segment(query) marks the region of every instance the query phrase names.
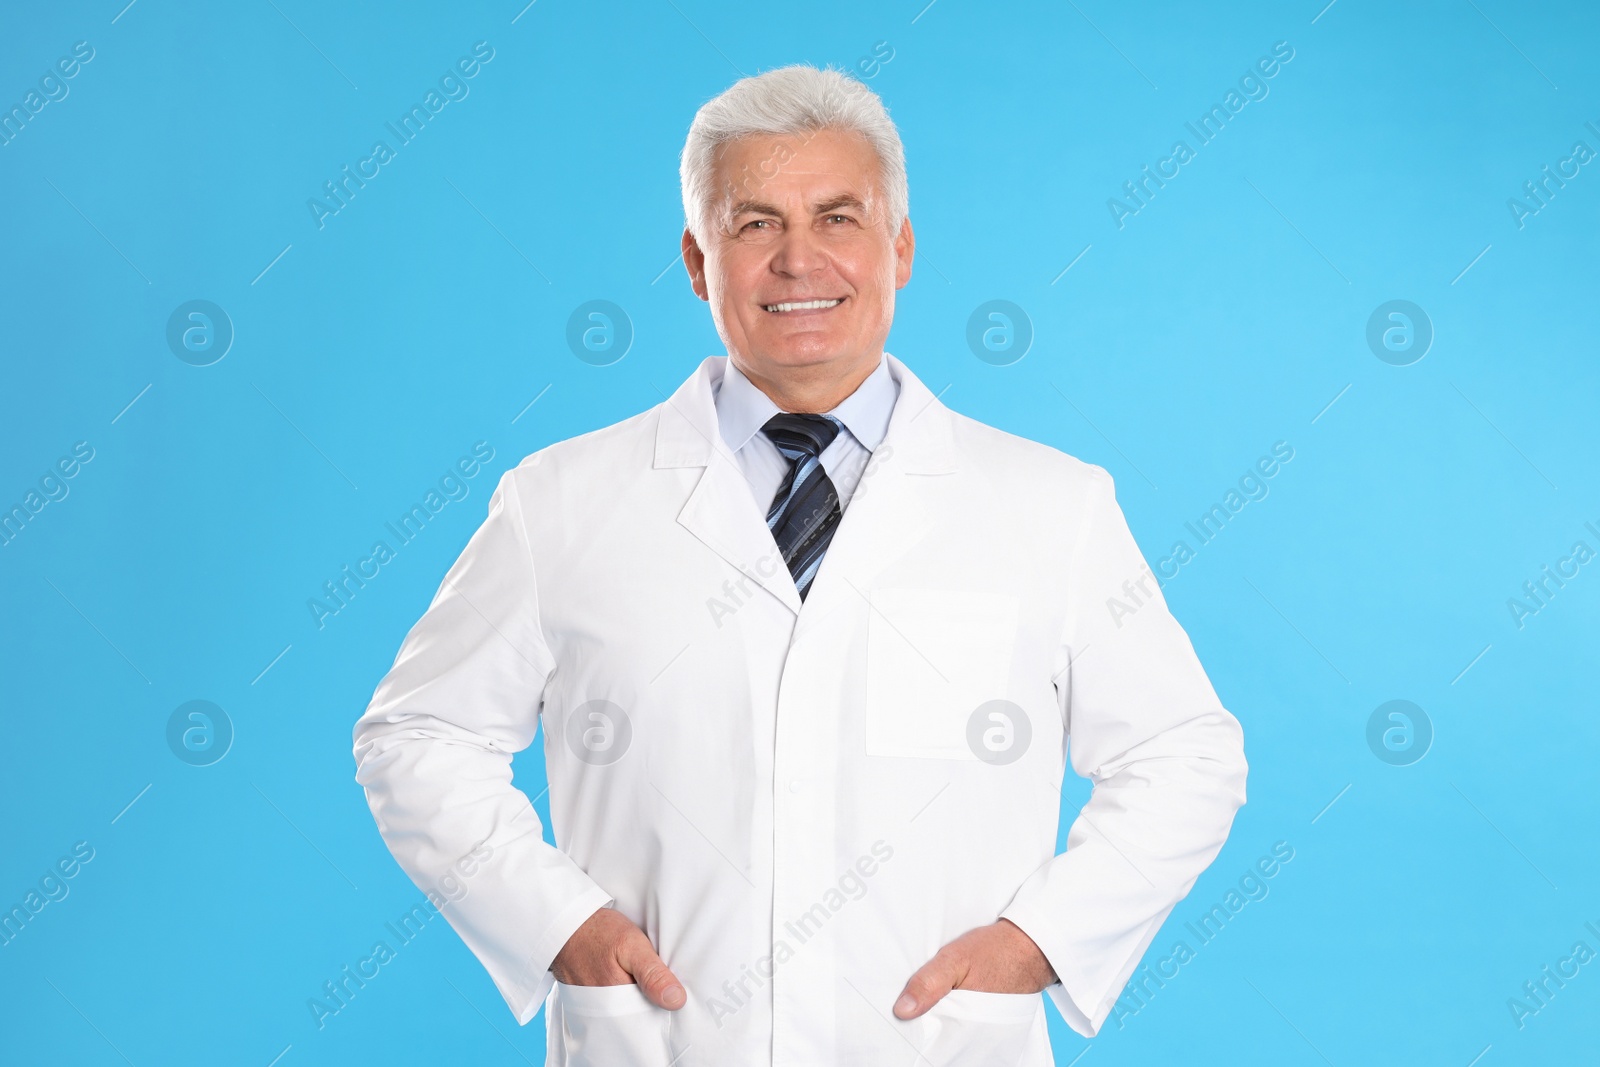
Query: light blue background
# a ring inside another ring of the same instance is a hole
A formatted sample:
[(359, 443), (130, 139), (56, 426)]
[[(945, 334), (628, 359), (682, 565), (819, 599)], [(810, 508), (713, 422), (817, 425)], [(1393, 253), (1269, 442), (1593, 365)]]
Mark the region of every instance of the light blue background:
[[(851, 67), (885, 41), (894, 58), (871, 72), (906, 140), (920, 255), (888, 345), (956, 410), (1104, 465), (1152, 563), (1277, 440), (1295, 457), (1165, 589), (1221, 696), (1245, 726), (1250, 796), (1225, 849), (1155, 941), (1162, 953), (1280, 840), (1295, 856), (1164, 989), (1088, 1043), (1050, 1016), (1059, 1063), (1545, 1064), (1594, 1054), (1600, 962), (1590, 963), (1519, 1030), (1506, 1002), (1600, 926), (1595, 695), (1600, 563), (1591, 562), (1519, 629), (1506, 603), (1581, 540), (1600, 551), (1595, 342), (1600, 165), (1588, 165), (1519, 229), (1506, 202), (1580, 140), (1600, 150), (1599, 11), (1581, 2), (1274, 3), (824, 4), (477, 2), (408, 7), (257, 0), (221, 5), (111, 1), (9, 7), (0, 17), (0, 104), (9, 110), (80, 39), (95, 56), (0, 154), (0, 345), (4, 351), (0, 505), (9, 510), (80, 440), (95, 456), (0, 554), (5, 617), (0, 905), (9, 910), (79, 840), (96, 855), (0, 954), (0, 1061), (159, 1064), (540, 1063), (543, 1018), (519, 1030), (475, 959), (437, 919), (320, 1031), (306, 1002), (421, 897), (386, 852), (352, 775), (351, 724), (478, 522), (497, 475), (534, 449), (655, 405), (720, 343), (674, 261), (681, 224), (676, 157), (694, 108), (739, 76), (795, 61)], [(318, 630), (305, 603), (482, 439), (495, 459), (348, 607)], [(305, 204), (481, 39), (495, 52), (469, 87), (320, 231)], [(1105, 204), (1281, 40), (1295, 58), (1121, 230)], [(579, 361), (563, 339), (571, 310), (598, 297), (625, 307), (636, 334), (627, 358), (605, 368)], [(227, 357), (205, 368), (179, 361), (164, 340), (168, 315), (193, 298), (221, 304), (237, 332)], [(1379, 361), (1364, 341), (1368, 315), (1391, 298), (1417, 302), (1437, 332), (1426, 358), (1405, 368)], [(193, 698), (224, 707), (237, 734), (221, 762), (193, 768), (167, 748), (167, 718)], [(1391, 767), (1367, 747), (1367, 717), (1391, 698), (1417, 702), (1437, 735), (1420, 763)], [(1033, 348), (1010, 367), (980, 362), (964, 341), (969, 313), (992, 298), (1026, 309)], [(540, 793), (540, 761), (521, 759), (518, 784)]]

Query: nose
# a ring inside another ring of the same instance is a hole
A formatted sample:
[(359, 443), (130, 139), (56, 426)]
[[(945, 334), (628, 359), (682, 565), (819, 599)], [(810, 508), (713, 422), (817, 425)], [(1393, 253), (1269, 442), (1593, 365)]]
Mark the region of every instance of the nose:
[(771, 261), (771, 270), (787, 277), (802, 278), (824, 268), (828, 261), (817, 234), (808, 225), (786, 229), (781, 235)]

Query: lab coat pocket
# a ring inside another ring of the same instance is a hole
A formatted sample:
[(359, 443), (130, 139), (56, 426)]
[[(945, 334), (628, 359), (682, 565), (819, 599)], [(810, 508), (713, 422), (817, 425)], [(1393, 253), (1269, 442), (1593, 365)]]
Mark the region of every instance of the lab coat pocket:
[(594, 986), (570, 985), (558, 982), (554, 983), (560, 1012), (558, 1059), (552, 1058), (553, 1067), (667, 1067), (671, 1059), (668, 1053), (670, 1013), (649, 1001), (637, 984)]
[(871, 591), (867, 637), (864, 748), (866, 755), (971, 760), (979, 759), (968, 735), (972, 717), (981, 704), (1006, 697), (1012, 659), (1016, 648), (1019, 602), (1015, 596), (982, 590), (946, 590), (922, 588), (881, 588)]
[(1015, 994), (956, 989), (946, 994), (923, 1018), (929, 1022), (929, 1033), (920, 1044), (923, 1060), (935, 1067), (1015, 1067), (1031, 1062), (1026, 1058), (1039, 1047), (1037, 1032), (1042, 1026), (1042, 997), (1038, 994)]

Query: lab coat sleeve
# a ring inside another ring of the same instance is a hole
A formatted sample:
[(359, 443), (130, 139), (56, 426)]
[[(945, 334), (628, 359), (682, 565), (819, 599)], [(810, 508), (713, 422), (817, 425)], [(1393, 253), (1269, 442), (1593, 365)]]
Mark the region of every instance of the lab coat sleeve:
[(535, 735), (544, 686), (555, 664), (540, 628), (532, 562), (513, 468), (503, 475), (489, 502), (488, 516), (453, 565), (423, 616), (415, 623), (353, 732), (357, 775), (383, 838), (397, 861), (482, 962), (521, 1025), (533, 1018), (554, 982), (548, 965), (574, 931), (598, 908), (615, 903), (569, 856), (543, 841), (541, 821), (525, 793), (512, 784), (512, 755), (528, 746)]
[(1069, 734), (1070, 762), (1076, 773), (1093, 781), (1091, 796), (1070, 826), (1066, 848), (1027, 879), (1000, 917), (1012, 921), (1036, 942), (1060, 979), (1046, 990), (1070, 1027), (1087, 1038), (1096, 1035), (1164, 920), (1219, 852), (1245, 796), (1246, 765), (1239, 722), (1220, 703), (1186, 635), (1172, 615), (1126, 524), (1109, 473), (1093, 466), (1070, 566), (1066, 618), (1058, 655), (1068, 663), (1055, 678), (1058, 703)]

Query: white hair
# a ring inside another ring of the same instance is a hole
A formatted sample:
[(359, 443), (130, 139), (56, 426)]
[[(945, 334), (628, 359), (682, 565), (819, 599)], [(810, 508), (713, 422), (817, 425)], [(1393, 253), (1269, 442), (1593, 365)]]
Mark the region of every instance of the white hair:
[[(740, 80), (702, 106), (692, 122), (680, 160), (680, 177), (686, 224), (696, 240), (702, 242), (715, 207), (714, 173), (721, 148), (742, 137), (811, 134), (824, 129), (851, 132), (864, 137), (877, 156), (880, 188), (886, 206), (891, 236), (897, 233), (910, 208), (903, 145), (880, 97), (863, 83), (839, 71), (794, 64)], [(724, 208), (740, 186), (731, 178), (722, 198)], [(746, 174), (744, 183), (760, 183), (760, 176)], [(776, 155), (766, 163), (786, 161)]]

